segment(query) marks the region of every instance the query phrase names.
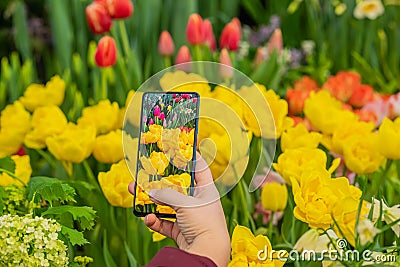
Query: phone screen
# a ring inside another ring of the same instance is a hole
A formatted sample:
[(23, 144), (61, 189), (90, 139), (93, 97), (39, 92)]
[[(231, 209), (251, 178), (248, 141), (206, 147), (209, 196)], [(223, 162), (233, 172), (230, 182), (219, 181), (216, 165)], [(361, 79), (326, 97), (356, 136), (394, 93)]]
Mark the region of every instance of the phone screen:
[(148, 92), (143, 95), (141, 113), (141, 119), (139, 145), (137, 162), (136, 183), (134, 203), (134, 213), (138, 216), (144, 216), (147, 214), (153, 213), (161, 217), (174, 217), (175, 211), (168, 206), (158, 205), (151, 201), (147, 193), (154, 189), (170, 188), (187, 195), (193, 195), (195, 161), (198, 123), (199, 101), (199, 95), (196, 93), (180, 92)]

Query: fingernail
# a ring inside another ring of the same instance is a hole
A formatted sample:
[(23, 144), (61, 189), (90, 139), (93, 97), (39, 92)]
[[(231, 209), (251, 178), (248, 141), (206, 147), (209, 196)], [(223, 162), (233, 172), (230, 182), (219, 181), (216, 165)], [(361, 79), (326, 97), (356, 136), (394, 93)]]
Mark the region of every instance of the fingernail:
[(156, 190), (152, 190), (148, 193), (149, 197), (155, 198), (154, 197), (156, 193)]

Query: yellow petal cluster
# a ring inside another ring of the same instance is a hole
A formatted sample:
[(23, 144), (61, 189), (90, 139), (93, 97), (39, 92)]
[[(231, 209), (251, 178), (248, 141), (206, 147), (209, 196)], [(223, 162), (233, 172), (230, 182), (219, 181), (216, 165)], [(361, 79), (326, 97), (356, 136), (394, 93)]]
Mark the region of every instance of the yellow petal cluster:
[(93, 155), (97, 161), (108, 164), (115, 163), (123, 159), (124, 153), (123, 155), (122, 140), (122, 132), (119, 128), (106, 134), (102, 135), (96, 137), (95, 144), (93, 150)]
[(119, 108), (116, 102), (111, 103), (108, 99), (100, 101), (97, 105), (86, 107), (82, 110), (82, 117), (78, 119), (78, 125), (94, 125), (98, 134), (105, 134), (112, 130), (116, 129), (116, 126), (118, 126), (119, 114)]
[[(228, 267), (246, 267), (250, 266), (259, 267), (280, 267), (284, 265), (285, 261), (279, 260), (277, 256), (277, 252), (272, 253), (272, 246), (268, 238), (264, 236), (260, 235), (255, 237), (249, 229), (245, 227), (237, 225), (235, 228), (232, 235), (231, 244), (232, 252), (231, 250), (232, 260), (228, 265)], [(258, 258), (260, 250), (263, 250), (267, 255), (266, 259), (262, 261)], [(283, 254), (278, 256), (283, 257)]]
[[(14, 161), (15, 165), (15, 169), (14, 174), (15, 176), (26, 184), (28, 184), (29, 181), (31, 176), (32, 171), (30, 163), (30, 157), (27, 155), (21, 156), (15, 155), (10, 157)], [(20, 186), (23, 186), (23, 184), (6, 173), (2, 172), (4, 173), (0, 173), (0, 186), (5, 186), (13, 184)]]
[[(315, 148), (298, 148), (296, 149), (286, 149), (285, 152), (280, 155), (277, 162), (273, 164), (274, 169), (284, 178), (289, 185), (290, 185), (292, 179), (299, 180), (302, 174), (305, 170), (312, 169), (325, 169), (327, 162), (327, 158), (325, 152), (319, 149)], [(329, 170), (331, 174), (338, 166), (340, 162), (340, 159), (335, 159), (332, 163), (332, 165)]]
[(46, 139), (51, 136), (61, 134), (67, 125), (67, 119), (61, 109), (57, 106), (53, 105), (54, 106), (45, 106), (36, 108), (32, 116), (32, 125), (33, 129), (25, 136), (24, 142), (27, 147), (35, 149), (42, 149), (46, 147)]
[(394, 122), (385, 117), (379, 128), (378, 138), (378, 142), (379, 152), (387, 158), (395, 160), (400, 159), (400, 116)]
[(31, 117), (30, 115), (19, 101), (15, 101), (12, 105), (8, 105), (1, 113), (0, 122), (0, 158), (16, 153), (21, 146), (24, 140), (25, 136), (29, 131), (31, 127)]
[(109, 203), (113, 206), (129, 208), (133, 206), (133, 196), (128, 192), (127, 187), (129, 183), (133, 181), (133, 179), (126, 164), (125, 160), (121, 160), (119, 163), (113, 164), (108, 172), (100, 172), (98, 176), (98, 180), (104, 194)]
[(207, 80), (203, 77), (197, 74), (192, 73), (188, 73), (188, 74), (183, 71), (177, 71), (173, 72), (169, 72), (164, 75), (160, 80), (160, 85), (163, 91), (189, 92), (197, 92), (202, 97), (206, 97), (210, 96), (211, 89), (209, 85)]
[(325, 134), (331, 134), (337, 129), (344, 123), (355, 122), (359, 120), (356, 115), (350, 111), (346, 110), (342, 110), (342, 106), (341, 102), (335, 99), (327, 90), (321, 90), (316, 93), (311, 91), (310, 97), (305, 101), (304, 112), (306, 116), (311, 122), (314, 127), (321, 131)]
[(69, 123), (61, 134), (54, 136), (48, 137), (46, 140), (46, 144), (49, 150), (58, 160), (63, 161), (77, 163), (81, 162), (91, 155), (93, 148), (95, 144), (96, 136), (96, 130), (93, 125), (79, 126), (72, 123)]
[(308, 132), (307, 128), (301, 123), (296, 126), (287, 130), (282, 133), (281, 142), (281, 149), (283, 152), (287, 149), (306, 148), (317, 148), (322, 137), (321, 133), (312, 132)]
[(375, 133), (364, 134), (356, 134), (350, 138), (346, 139), (343, 146), (343, 154), (345, 163), (348, 168), (352, 171), (358, 174), (366, 174), (375, 172), (383, 163), (385, 159), (379, 152), (380, 148), (378, 146), (378, 135)]
[(25, 90), (24, 95), (19, 98), (21, 102), (29, 111), (33, 111), (38, 107), (54, 105), (59, 106), (63, 103), (64, 99), (66, 85), (64, 81), (57, 75), (53, 77), (48, 81), (46, 85), (36, 84), (32, 84)]

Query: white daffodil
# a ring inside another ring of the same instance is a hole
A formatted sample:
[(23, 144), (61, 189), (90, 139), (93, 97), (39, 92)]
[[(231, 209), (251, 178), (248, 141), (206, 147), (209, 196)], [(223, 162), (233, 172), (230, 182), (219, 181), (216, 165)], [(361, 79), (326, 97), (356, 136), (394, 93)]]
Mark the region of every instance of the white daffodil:
[(367, 19), (373, 20), (375, 19), (384, 13), (384, 6), (380, 0), (364, 0), (360, 2), (359, 2), (355, 8), (354, 11), (354, 17), (358, 19), (369, 18)]
[[(400, 205), (396, 205), (391, 207), (389, 207), (382, 201), (375, 199), (373, 199), (374, 203), (373, 210), (372, 218), (372, 222), (375, 223), (378, 219), (380, 215), (381, 207), (381, 202), (382, 204), (382, 220), (386, 222), (388, 224), (390, 224), (400, 219)], [(391, 227), (397, 236), (398, 237), (400, 237), (400, 222), (398, 222)], [(371, 205), (369, 205), (369, 208), (371, 208)]]
[(357, 231), (359, 235), (361, 245), (364, 245), (368, 243), (369, 242), (373, 243), (374, 238), (380, 231), (380, 230), (374, 227), (374, 223), (371, 221), (367, 219), (366, 219), (359, 221), (359, 222), (357, 226)]

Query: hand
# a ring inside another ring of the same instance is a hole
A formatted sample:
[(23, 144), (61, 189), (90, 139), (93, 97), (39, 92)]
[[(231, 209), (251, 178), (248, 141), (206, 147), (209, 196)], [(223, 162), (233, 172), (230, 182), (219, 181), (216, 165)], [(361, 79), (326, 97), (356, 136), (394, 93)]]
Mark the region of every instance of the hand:
[[(149, 191), (149, 195), (152, 200), (158, 204), (171, 206), (176, 212), (176, 221), (174, 222), (157, 218), (154, 214), (150, 214), (145, 217), (145, 224), (151, 229), (173, 239), (181, 249), (190, 253), (207, 257), (214, 261), (219, 266), (227, 266), (230, 256), (230, 239), (227, 228), (224, 214), (221, 203), (219, 199), (219, 194), (214, 184), (211, 172), (203, 158), (197, 152), (196, 171), (195, 176), (196, 184), (193, 197), (184, 195), (170, 188)], [(134, 189), (134, 183), (129, 184), (129, 190), (133, 195)]]

